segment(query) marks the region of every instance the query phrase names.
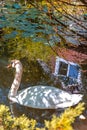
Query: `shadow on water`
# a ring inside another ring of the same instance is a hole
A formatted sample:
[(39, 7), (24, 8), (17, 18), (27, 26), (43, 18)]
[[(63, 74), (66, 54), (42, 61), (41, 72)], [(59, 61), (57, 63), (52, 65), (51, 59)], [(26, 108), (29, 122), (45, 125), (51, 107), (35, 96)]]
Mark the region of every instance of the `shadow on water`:
[[(38, 123), (38, 126), (41, 127), (44, 125), (44, 120), (48, 120), (51, 119), (53, 114), (56, 114), (58, 116), (64, 111), (60, 109), (56, 110), (48, 110), (36, 109), (22, 106), (18, 104), (9, 102), (8, 98), (6, 97), (8, 97), (8, 93), (14, 77), (14, 70), (10, 70), (6, 69), (7, 61), (7, 59), (4, 60), (0, 60), (0, 104), (4, 104), (8, 106), (9, 106), (10, 109), (12, 114), (15, 116), (19, 116), (23, 114), (24, 114), (30, 118), (36, 119)], [(26, 66), (24, 66), (28, 71), (26, 72), (25, 70), (24, 72), (21, 85), (20, 89), (28, 87), (32, 85), (42, 84), (43, 85), (52, 85), (53, 87), (53, 83), (46, 75), (46, 78), (40, 68), (35, 64), (33, 62), (31, 66), (30, 64), (30, 68), (29, 65), (27, 65), (29, 68), (26, 68)], [(78, 120), (76, 120), (73, 126), (75, 130), (87, 130), (87, 119), (83, 121), (82, 122), (79, 118)], [(86, 109), (87, 107), (87, 96), (85, 91), (85, 95), (83, 99), (83, 100), (86, 104)], [(85, 114), (87, 118), (87, 114), (85, 110)]]
[(39, 109), (27, 107), (14, 103), (11, 103), (10, 101), (10, 109), (13, 116), (14, 116), (14, 115), (18, 117), (19, 116), (23, 114), (23, 113), (28, 117), (29, 117), (30, 120), (31, 118), (35, 119), (37, 122), (38, 123), (42, 125), (44, 124), (44, 120), (50, 120), (54, 114), (59, 115), (60, 115), (60, 113), (64, 110), (60, 109), (58, 110), (52, 109), (54, 110), (50, 109)]

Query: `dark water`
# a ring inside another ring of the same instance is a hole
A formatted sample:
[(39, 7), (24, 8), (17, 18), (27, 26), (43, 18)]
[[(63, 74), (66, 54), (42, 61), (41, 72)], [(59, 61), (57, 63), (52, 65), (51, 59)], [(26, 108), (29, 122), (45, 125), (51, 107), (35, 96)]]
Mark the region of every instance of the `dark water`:
[[(59, 109), (57, 110), (45, 110), (35, 109), (27, 107), (21, 106), (21, 105), (9, 102), (8, 98), (7, 98), (10, 87), (14, 77), (14, 70), (10, 69), (9, 71), (6, 67), (7, 63), (8, 65), (8, 61), (5, 57), (4, 59), (0, 59), (0, 104), (4, 104), (8, 106), (9, 106), (10, 109), (13, 116), (19, 116), (23, 114), (24, 114), (30, 118), (36, 119), (38, 123), (38, 126), (41, 127), (44, 125), (44, 119), (48, 120), (51, 119), (51, 118), (53, 114), (59, 115), (64, 111)], [(52, 79), (51, 81), (47, 76), (45, 76), (37, 64), (33, 63), (29, 64), (31, 65), (24, 65), (24, 72), (21, 84), (20, 89), (39, 84), (40, 86), (40, 84), (45, 85), (50, 85), (54, 86), (53, 85)], [(87, 119), (85, 120), (76, 119), (75, 123), (73, 125), (74, 129), (77, 130), (87, 130)], [(83, 101), (86, 103), (86, 107), (87, 109), (87, 96), (86, 94), (87, 90), (85, 90), (84, 95)], [(85, 109), (85, 112), (84, 113), (87, 118), (87, 114)], [(28, 66), (27, 68), (25, 67)], [(24, 62), (23, 64), (25, 64)]]

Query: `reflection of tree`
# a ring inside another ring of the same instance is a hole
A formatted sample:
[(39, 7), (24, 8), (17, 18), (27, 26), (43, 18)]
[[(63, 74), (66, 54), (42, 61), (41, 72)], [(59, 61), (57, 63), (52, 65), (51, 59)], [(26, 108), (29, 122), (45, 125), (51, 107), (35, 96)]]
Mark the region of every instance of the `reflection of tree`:
[(82, 3), (87, 5), (87, 0), (80, 0)]
[[(19, 35), (24, 38), (26, 37), (27, 41), (29, 40), (27, 38), (31, 39), (35, 42), (33, 43), (37, 42), (39, 47), (39, 42), (44, 43), (50, 47), (56, 54), (57, 55), (55, 48), (53, 48), (53, 45), (58, 46), (56, 47), (63, 46), (61, 47), (65, 46), (72, 45), (68, 43), (72, 43), (76, 45), (84, 46), (85, 43), (86, 45), (87, 35), (87, 22), (85, 18), (84, 20), (84, 15), (86, 12), (86, 4), (84, 4), (78, 0), (79, 1), (69, 0), (70, 1), (66, 0), (67, 1), (62, 0), (56, 1), (58, 0), (52, 1), (53, 0), (34, 1), (36, 0), (29, 1), (27, 0), (26, 3), (27, 6), (21, 6), (21, 8), (17, 9), (11, 5), (10, 5), (9, 9), (5, 4), (5, 8), (6, 9), (2, 8), (1, 19), (1, 25), (2, 23), (4, 24), (3, 34), (0, 35), (2, 36), (6, 33), (5, 38), (10, 39), (8, 38), (13, 38), (17, 36), (20, 37)], [(24, 58), (25, 55), (28, 55), (30, 50), (26, 47), (31, 46), (31, 45), (21, 41), (22, 40), (17, 40), (17, 38), (13, 39), (11, 39), (13, 40), (7, 43), (9, 44), (3, 43), (2, 49), (3, 47), (6, 53), (8, 47), (8, 51), (9, 50), (15, 51), (12, 49), (15, 48), (18, 55), (20, 55), (19, 52), (21, 52), (21, 54)], [(37, 49), (38, 53), (42, 47)], [(33, 49), (33, 53), (36, 57), (35, 51)], [(17, 5), (19, 2), (16, 3), (16, 4)], [(21, 1), (22, 3), (24, 2), (22, 1)], [(7, 49), (6, 46), (8, 46)], [(26, 53), (25, 51), (26, 49)]]
[[(22, 9), (21, 9), (18, 11), (15, 10), (14, 19), (12, 17), (13, 17), (9, 11), (9, 9), (7, 9), (8, 11), (6, 12), (10, 14), (6, 16), (10, 20), (6, 22), (13, 22), (13, 24), (11, 23), (12, 24), (7, 26), (11, 27), (10, 26), (14, 28), (19, 29), (21, 28), (22, 31), (26, 31), (27, 33), (22, 34), (30, 36), (30, 34), (29, 33), (35, 32), (34, 35), (39, 35), (40, 37), (42, 33), (43, 34), (42, 37), (48, 37), (48, 41), (51, 43), (54, 42), (54, 43), (62, 41), (62, 42), (66, 43), (65, 42), (78, 44), (82, 44), (84, 38), (85, 41), (87, 38), (87, 33), (86, 20), (84, 20), (84, 16), (83, 16), (86, 11), (86, 5), (79, 1), (69, 0), (64, 1), (64, 0), (55, 1), (49, 0), (45, 0), (47, 1), (25, 1), (27, 2), (26, 5), (32, 5), (31, 7), (37, 8), (36, 9), (35, 13), (34, 10), (30, 10), (25, 7), (26, 11)], [(29, 22), (32, 22), (33, 24), (38, 23), (37, 27), (35, 27), (34, 26), (34, 30), (31, 29), (33, 28)], [(30, 32), (26, 29), (29, 28), (29, 30), (32, 30), (31, 32)], [(22, 27), (20, 27), (19, 24), (22, 25), (24, 26)], [(13, 34), (10, 36), (16, 35), (16, 34), (17, 33)], [(39, 40), (43, 40), (44, 39), (39, 38)], [(18, 27), (16, 27), (13, 25), (14, 24)], [(30, 15), (30, 11), (32, 11), (32, 12)], [(36, 33), (35, 30), (38, 30)], [(15, 8), (17, 6), (16, 4)], [(18, 21), (15, 20), (18, 19)], [(43, 31), (41, 30), (42, 28), (43, 30)], [(19, 14), (17, 13), (20, 12)], [(29, 14), (28, 13), (29, 10)], [(10, 18), (11, 17), (11, 20)], [(59, 41), (58, 40), (59, 38)]]

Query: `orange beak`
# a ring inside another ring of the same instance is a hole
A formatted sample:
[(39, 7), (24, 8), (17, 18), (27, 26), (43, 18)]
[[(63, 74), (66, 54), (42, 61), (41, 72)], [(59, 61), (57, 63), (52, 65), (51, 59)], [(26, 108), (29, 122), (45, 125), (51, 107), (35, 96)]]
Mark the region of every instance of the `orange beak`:
[(9, 65), (6, 66), (6, 68), (11, 68), (12, 67), (10, 63)]

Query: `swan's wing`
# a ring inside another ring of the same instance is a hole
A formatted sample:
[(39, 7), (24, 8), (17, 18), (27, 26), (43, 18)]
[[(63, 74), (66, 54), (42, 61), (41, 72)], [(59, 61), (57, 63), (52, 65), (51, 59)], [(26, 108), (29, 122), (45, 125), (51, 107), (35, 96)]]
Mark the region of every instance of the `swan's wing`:
[(70, 94), (66, 92), (61, 90), (54, 87), (46, 86), (33, 86), (35, 87), (30, 87), (22, 91), (20, 91), (16, 97), (17, 98), (19, 103), (22, 105), (23, 105), (35, 108), (45, 109), (49, 109), (62, 108), (72, 106), (76, 104), (82, 99), (82, 95), (80, 94)]

